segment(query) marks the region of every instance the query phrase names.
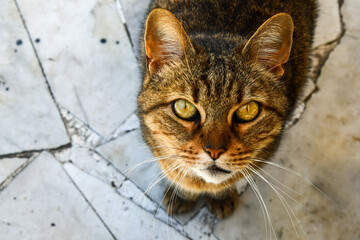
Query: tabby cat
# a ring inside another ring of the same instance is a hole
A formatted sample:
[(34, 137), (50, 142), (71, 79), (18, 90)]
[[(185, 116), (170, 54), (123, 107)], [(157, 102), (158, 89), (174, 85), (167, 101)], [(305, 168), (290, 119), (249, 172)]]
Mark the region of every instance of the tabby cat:
[(269, 160), (276, 150), (285, 124), (291, 115), (296, 101), (301, 93), (305, 82), (309, 65), (309, 52), (312, 41), (316, 11), (316, 0), (154, 0), (150, 6), (148, 17), (144, 25), (144, 34), (142, 40), (143, 83), (138, 99), (139, 117), (144, 138), (156, 157), (163, 171), (171, 182), (165, 192), (163, 203), (170, 214), (177, 214), (192, 210), (199, 195), (205, 195), (207, 206), (219, 218), (229, 216), (238, 205), (238, 197), (234, 184), (250, 172), (249, 167), (260, 167), (259, 160)]

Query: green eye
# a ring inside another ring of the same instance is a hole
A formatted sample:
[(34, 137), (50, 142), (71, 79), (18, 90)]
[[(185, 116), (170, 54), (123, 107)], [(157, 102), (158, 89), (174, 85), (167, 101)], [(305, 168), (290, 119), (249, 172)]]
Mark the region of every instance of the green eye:
[(194, 117), (196, 117), (198, 112), (196, 108), (193, 104), (188, 101), (184, 99), (180, 99), (173, 102), (173, 110), (176, 116), (177, 116), (182, 119), (187, 120), (193, 120)]
[(255, 102), (256, 101), (252, 101), (248, 103), (239, 107), (236, 111), (235, 113), (236, 117), (239, 121), (240, 122), (248, 122), (253, 120), (258, 116), (260, 111), (260, 107), (259, 103)]

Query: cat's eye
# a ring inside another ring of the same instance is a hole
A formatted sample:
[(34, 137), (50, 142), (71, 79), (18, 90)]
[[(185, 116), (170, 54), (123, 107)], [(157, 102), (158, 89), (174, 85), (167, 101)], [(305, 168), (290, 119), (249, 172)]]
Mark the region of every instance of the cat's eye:
[(260, 111), (260, 104), (254, 101), (252, 101), (239, 107), (236, 111), (234, 115), (235, 115), (235, 117), (234, 119), (241, 123), (249, 122), (255, 119), (259, 115)]
[(179, 99), (175, 101), (174, 101), (172, 106), (174, 111), (175, 115), (182, 119), (190, 121), (192, 121), (196, 119), (198, 115), (198, 111), (194, 105), (190, 102), (184, 99)]

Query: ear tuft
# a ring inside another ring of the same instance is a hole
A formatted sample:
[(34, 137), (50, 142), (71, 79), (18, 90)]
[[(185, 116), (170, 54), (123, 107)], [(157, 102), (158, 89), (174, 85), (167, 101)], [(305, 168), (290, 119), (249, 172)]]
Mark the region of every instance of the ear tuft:
[(250, 61), (262, 64), (266, 68), (277, 76), (282, 76), (284, 72), (283, 64), (287, 63), (291, 51), (294, 27), (292, 19), (290, 15), (285, 13), (279, 13), (270, 18), (264, 23), (260, 26), (253, 36), (249, 39), (244, 48), (243, 53), (250, 57)]
[(151, 11), (147, 19), (146, 25), (145, 36), (145, 47), (147, 58), (147, 66), (149, 71), (153, 72), (159, 69), (162, 65), (179, 60), (185, 53), (186, 48), (191, 45), (190, 39), (189, 39), (182, 26), (178, 19), (170, 12), (164, 9), (158, 8)]

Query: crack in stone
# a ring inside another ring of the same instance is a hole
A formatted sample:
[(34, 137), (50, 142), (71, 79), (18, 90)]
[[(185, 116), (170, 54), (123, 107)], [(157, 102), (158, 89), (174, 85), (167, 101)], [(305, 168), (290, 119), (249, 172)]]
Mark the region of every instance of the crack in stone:
[(68, 173), (64, 169), (64, 171), (67, 175), (71, 181), (72, 183), (76, 188), (79, 192), (90, 207), (94, 212), (98, 218), (102, 223), (109, 233), (113, 238), (115, 240), (117, 240), (116, 236), (115, 236), (105, 222), (100, 215), (96, 210), (89, 200), (87, 198), (84, 193), (83, 193), (79, 187)]
[[(132, 48), (132, 49), (134, 53), (134, 45), (132, 41), (129, 29), (127, 25), (125, 17), (122, 10), (123, 8), (121, 3), (120, 0), (116, 0), (116, 5), (117, 11), (124, 26), (127, 36)], [(135, 55), (136, 57), (136, 54)]]
[(119, 137), (123, 136), (128, 133), (132, 132), (138, 129), (139, 129), (140, 125), (139, 120), (137, 116), (137, 110), (136, 110), (130, 114), (120, 125), (110, 136), (102, 145), (110, 142), (118, 138)]
[(36, 154), (40, 153), (44, 151), (52, 152), (63, 151), (64, 149), (68, 149), (72, 147), (72, 143), (69, 143), (65, 144), (55, 148), (51, 148), (37, 149), (26, 151), (16, 153), (12, 153), (8, 154), (0, 155), (0, 159), (9, 158), (29, 158)]
[[(156, 211), (152, 211), (145, 208), (138, 203), (137, 200), (132, 199), (128, 197), (121, 193), (121, 186), (118, 188), (116, 192), (122, 197), (132, 202), (132, 204), (138, 207), (154, 216), (154, 218), (172, 227), (176, 230), (182, 235), (188, 237), (186, 231), (184, 231), (183, 226), (184, 228), (185, 224), (181, 224), (177, 219), (173, 218), (170, 219), (173, 221), (166, 221), (158, 215), (160, 214), (159, 210), (161, 206), (156, 202), (149, 196), (144, 192), (130, 179), (125, 178), (124, 183), (127, 181), (131, 183), (135, 187), (136, 187), (138, 191), (142, 192), (144, 198), (145, 197), (156, 206), (157, 206), (157, 210)], [(145, 200), (140, 200), (143, 201)]]
[(97, 147), (103, 144), (106, 140), (105, 138), (93, 129), (87, 124), (77, 117), (64, 107), (60, 107), (60, 114), (61, 114), (70, 137), (70, 141), (74, 144), (82, 145), (83, 146), (87, 146), (92, 149)]
[(86, 124), (89, 125), (89, 122), (88, 117), (82, 103), (76, 88), (73, 84), (73, 88), (75, 95), (75, 96), (79, 104), (80, 108), (83, 113), (85, 120)]
[(319, 89), (317, 85), (317, 82), (321, 74), (321, 71), (326, 62), (330, 56), (331, 52), (335, 50), (336, 47), (340, 44), (341, 40), (345, 34), (346, 30), (345, 25), (343, 18), (341, 9), (344, 2), (344, 0), (339, 0), (339, 14), (340, 18), (341, 30), (340, 36), (335, 39), (334, 40), (319, 46), (313, 50), (314, 57), (318, 59), (318, 63), (315, 67), (312, 72), (312, 77), (311, 75), (312, 80), (315, 84), (315, 90), (306, 98), (304, 102), (306, 103), (311, 99), (311, 95), (315, 92), (319, 91)]
[(0, 183), (0, 192), (8, 186), (16, 176), (26, 168), (33, 160), (37, 158), (40, 153), (35, 153), (34, 155), (30, 157), (21, 165), (13, 172), (4, 180)]
[(321, 75), (321, 71), (323, 67), (326, 63), (332, 51), (334, 51), (336, 47), (340, 44), (341, 40), (344, 35), (346, 31), (345, 25), (342, 14), (341, 10), (344, 0), (339, 0), (339, 13), (341, 26), (341, 30), (340, 35), (335, 39), (331, 41), (321, 45), (313, 49), (310, 54), (311, 62), (311, 67), (309, 71), (307, 81), (314, 83), (314, 88), (301, 99), (296, 105), (293, 115), (287, 124), (286, 123), (285, 129), (288, 129), (295, 125), (301, 118), (303, 114), (306, 110), (306, 105), (311, 99), (313, 94), (319, 92), (317, 91), (321, 91), (317, 85), (318, 80)]
[(66, 127), (65, 124), (64, 120), (61, 114), (60, 113), (60, 108), (57, 102), (53, 92), (52, 90), (43, 66), (37, 51), (35, 45), (33, 41), (29, 30), (26, 24), (25, 18), (24, 17), (22, 13), (19, 5), (17, 1), (18, 0), (14, 0), (17, 10), (27, 34), (29, 40), (40, 68), (43, 76), (45, 80), (45, 83), (49, 92), (50, 95), (54, 103), (57, 108), (59, 115), (61, 118), (64, 125), (64, 127), (69, 138), (70, 136)]

